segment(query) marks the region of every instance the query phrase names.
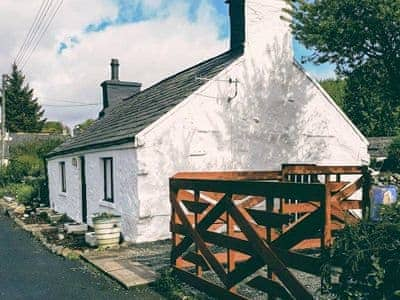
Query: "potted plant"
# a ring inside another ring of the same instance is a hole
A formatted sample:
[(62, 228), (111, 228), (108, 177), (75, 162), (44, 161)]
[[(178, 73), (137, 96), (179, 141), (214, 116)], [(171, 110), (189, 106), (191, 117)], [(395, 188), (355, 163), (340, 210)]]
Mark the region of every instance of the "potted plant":
[(103, 213), (99, 214), (95, 214), (92, 218), (93, 225), (97, 242), (99, 247), (108, 247), (117, 246), (120, 240), (121, 224), (121, 216), (108, 213)]

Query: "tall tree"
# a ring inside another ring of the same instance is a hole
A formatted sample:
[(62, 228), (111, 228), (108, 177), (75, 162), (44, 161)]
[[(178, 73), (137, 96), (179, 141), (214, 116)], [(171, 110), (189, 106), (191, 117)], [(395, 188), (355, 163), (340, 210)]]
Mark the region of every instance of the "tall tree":
[[(285, 0), (292, 6), (287, 12), (293, 17), (292, 27), (295, 38), (302, 42), (306, 47), (313, 50), (313, 54), (309, 56), (308, 60), (318, 64), (329, 62), (337, 65), (337, 74), (348, 77), (348, 83), (346, 88), (344, 108), (355, 124), (361, 128), (366, 135), (393, 135), (399, 127), (400, 85), (400, 0), (313, 0)], [(384, 119), (383, 124), (376, 123), (366, 124), (368, 122), (379, 122)]]
[(33, 91), (25, 81), (25, 77), (15, 64), (13, 64), (11, 74), (8, 78), (6, 85), (6, 128), (11, 132), (39, 132), (41, 131), (46, 120), (43, 117), (44, 112), (34, 96)]
[(325, 89), (325, 90), (335, 101), (338, 105), (339, 107), (343, 108), (344, 104), (344, 100), (346, 87), (346, 80), (344, 79), (325, 79), (320, 81), (321, 86)]

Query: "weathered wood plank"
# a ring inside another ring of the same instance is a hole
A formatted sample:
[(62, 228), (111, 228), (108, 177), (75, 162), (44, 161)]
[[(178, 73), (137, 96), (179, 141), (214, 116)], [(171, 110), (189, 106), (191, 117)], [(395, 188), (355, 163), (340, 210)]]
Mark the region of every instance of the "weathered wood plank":
[(306, 213), (315, 211), (319, 206), (319, 203), (315, 202), (304, 202), (306, 203), (291, 204), (283, 203), (281, 212), (284, 214), (301, 213)]
[(281, 180), (281, 171), (242, 171), (240, 172), (184, 172), (178, 173), (172, 178), (179, 179), (209, 179), (230, 180)]
[[(205, 217), (201, 220), (197, 226), (197, 231), (205, 230), (215, 223), (215, 221), (224, 213), (225, 209), (225, 205), (223, 201), (220, 201), (217, 205), (213, 207)], [(186, 236), (183, 240), (172, 249), (171, 254), (171, 259), (173, 260), (177, 258), (181, 255), (192, 245), (193, 241), (190, 236)], [(175, 206), (180, 208), (180, 204), (176, 202), (172, 201), (172, 206), (175, 212), (176, 211)], [(191, 227), (190, 221), (187, 227)], [(229, 195), (225, 195), (224, 198), (229, 197)]]
[[(198, 232), (198, 231), (193, 229), (190, 223), (186, 218), (186, 216), (179, 204), (173, 200), (172, 204), (174, 208), (176, 213), (181, 220), (192, 240), (195, 242), (196, 246), (206, 260), (208, 265), (216, 274), (225, 285), (227, 281), (226, 278), (226, 273), (223, 267), (214, 256), (205, 243)], [(222, 205), (224, 205), (222, 201)], [(228, 201), (223, 201), (226, 202)]]
[(191, 179), (175, 179), (171, 178), (171, 184), (173, 188), (207, 191), (212, 191), (221, 193), (244, 194), (256, 196), (262, 196), (276, 198), (282, 198), (295, 199), (305, 201), (320, 201), (324, 199), (325, 193), (325, 185), (321, 184), (307, 184), (280, 182), (236, 181), (205, 180)]
[(188, 272), (179, 269), (173, 266), (173, 271), (175, 275), (183, 281), (196, 288), (202, 291), (219, 299), (245, 300), (245, 298), (222, 287), (216, 285), (202, 278), (196, 276)]
[(340, 191), (332, 196), (331, 199), (334, 202), (338, 202), (342, 201), (346, 199), (352, 195), (363, 186), (362, 185), (363, 180), (361, 176), (357, 181), (354, 182), (350, 185)]
[(248, 282), (247, 285), (254, 288), (264, 292), (268, 294), (269, 297), (278, 297), (281, 299), (286, 300), (290, 300), (295, 299), (284, 287), (277, 282), (266, 278), (262, 276), (257, 276)]
[(326, 166), (306, 165), (283, 165), (281, 170), (287, 174), (315, 174), (319, 175), (326, 174), (362, 174), (362, 167), (358, 166)]
[(204, 259), (202, 255), (194, 252), (189, 252), (184, 255), (181, 257), (185, 260), (197, 266), (199, 266), (204, 270), (209, 270), (209, 267), (207, 263)]
[(209, 231), (202, 231), (201, 234), (204, 240), (209, 243), (222, 247), (231, 249), (250, 255), (252, 255), (254, 252), (251, 245), (248, 241), (243, 240), (233, 237), (230, 236)]
[(289, 224), (290, 218), (290, 216), (285, 214), (281, 214), (270, 212), (252, 209), (247, 209), (247, 211), (258, 225), (266, 226), (268, 227), (279, 228), (283, 225), (285, 225)]
[(321, 275), (322, 262), (320, 258), (313, 257), (288, 250), (274, 247), (271, 247), (277, 255), (288, 267), (319, 276)]
[(285, 232), (272, 242), (273, 246), (284, 249), (289, 249), (293, 247), (302, 241), (302, 240), (307, 239), (311, 232), (315, 232), (319, 230), (321, 226), (322, 213), (320, 208), (310, 214), (303, 217), (299, 219), (297, 223), (291, 225)]
[(362, 201), (356, 200), (344, 200), (340, 202), (340, 207), (345, 210), (354, 209), (362, 209)]
[(270, 247), (253, 229), (249, 224), (246, 219), (237, 207), (232, 203), (227, 201), (226, 205), (228, 211), (234, 219), (237, 224), (245, 234), (252, 242), (254, 249), (256, 253), (267, 265), (271, 267), (273, 271), (284, 285), (287, 287), (290, 292), (296, 295), (302, 299), (314, 299), (310, 293), (296, 278), (286, 267)]
[(210, 205), (210, 204), (202, 202), (196, 202), (185, 200), (181, 200), (181, 201), (188, 210), (189, 211), (196, 214), (200, 214), (204, 212)]

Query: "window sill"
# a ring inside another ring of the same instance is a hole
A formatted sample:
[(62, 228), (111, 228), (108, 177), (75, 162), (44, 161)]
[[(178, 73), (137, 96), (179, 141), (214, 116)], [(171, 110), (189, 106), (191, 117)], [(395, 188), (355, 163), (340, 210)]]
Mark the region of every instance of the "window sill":
[(103, 207), (111, 208), (115, 208), (115, 204), (116, 203), (103, 200), (100, 200), (99, 205)]
[(59, 192), (59, 196), (64, 197), (64, 198), (67, 197), (67, 193), (65, 192)]

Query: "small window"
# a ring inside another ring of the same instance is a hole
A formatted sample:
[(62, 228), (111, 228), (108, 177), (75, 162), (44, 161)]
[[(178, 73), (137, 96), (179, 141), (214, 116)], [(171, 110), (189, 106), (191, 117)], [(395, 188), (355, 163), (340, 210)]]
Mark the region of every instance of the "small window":
[(61, 188), (61, 192), (66, 193), (66, 175), (65, 166), (65, 162), (60, 162), (59, 164), (60, 172)]
[(102, 159), (103, 163), (104, 184), (104, 200), (108, 202), (114, 202), (113, 195), (113, 159), (111, 158), (104, 158)]

